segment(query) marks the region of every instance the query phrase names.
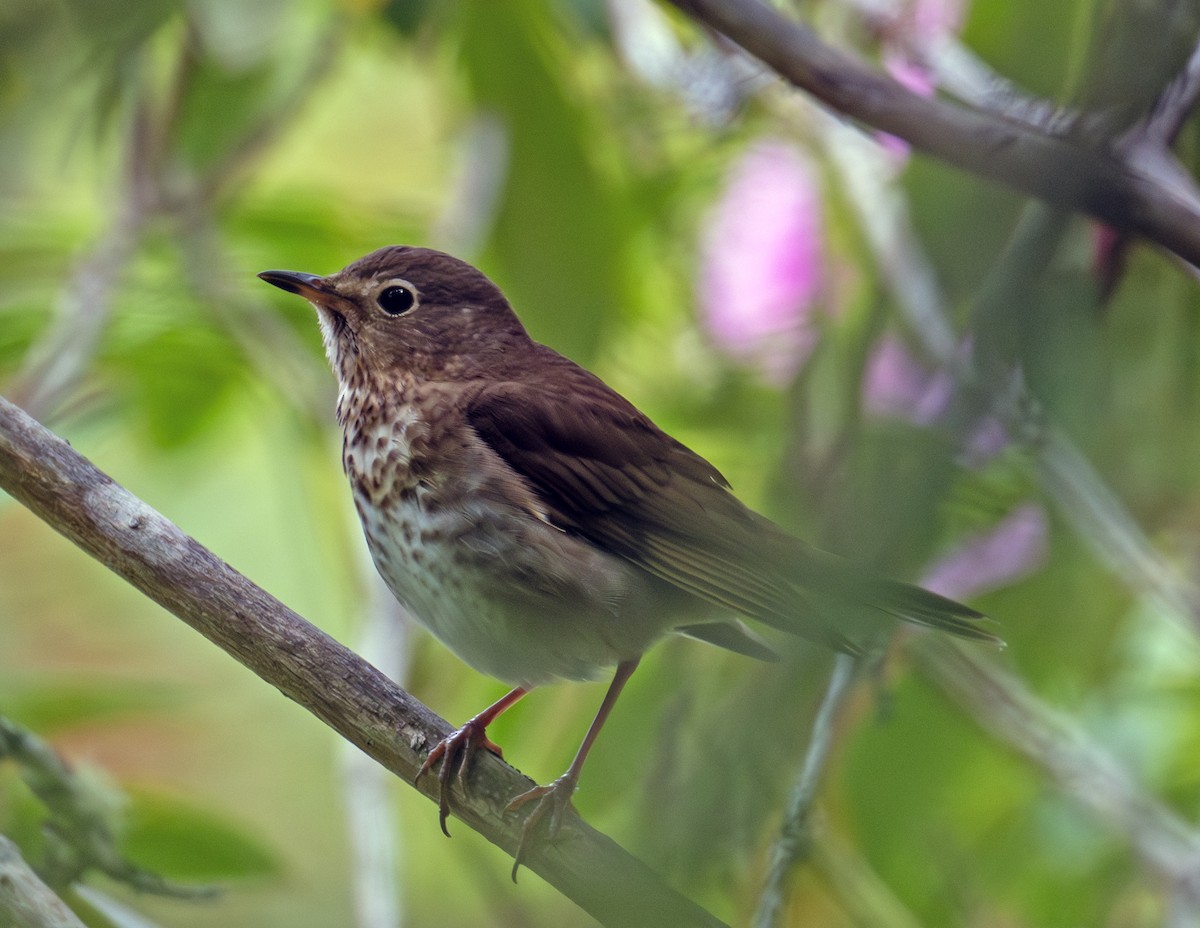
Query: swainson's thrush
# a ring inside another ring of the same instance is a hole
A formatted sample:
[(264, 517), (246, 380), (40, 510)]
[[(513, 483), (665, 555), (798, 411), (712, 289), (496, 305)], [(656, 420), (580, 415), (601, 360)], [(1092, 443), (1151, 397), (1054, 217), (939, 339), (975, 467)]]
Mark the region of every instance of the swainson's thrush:
[(974, 623), (981, 613), (921, 588), (883, 578), (798, 540), (739, 502), (720, 473), (592, 374), (530, 338), (502, 293), (482, 272), (447, 254), (414, 246), (383, 247), (328, 277), (287, 271), (263, 271), (261, 279), (310, 301), (316, 307), (328, 356), (340, 386), (336, 415), (343, 431), (343, 462), (374, 562), (391, 590), (417, 620), (474, 668), (517, 687), (432, 750), (421, 773), (442, 759), (440, 819), (444, 831), (451, 784), (479, 747), (499, 750), (486, 738), (486, 725), (534, 686), (561, 678), (584, 681), (615, 665), (614, 679), (573, 763), (559, 780), (516, 797), (510, 809), (538, 800), (525, 825), (522, 845), (547, 811), (551, 838), (575, 788), (587, 753), (641, 654), (667, 633), (680, 633), (763, 659), (772, 651), (733, 616), (740, 614), (842, 651), (852, 652), (893, 617), (975, 639), (996, 640)]

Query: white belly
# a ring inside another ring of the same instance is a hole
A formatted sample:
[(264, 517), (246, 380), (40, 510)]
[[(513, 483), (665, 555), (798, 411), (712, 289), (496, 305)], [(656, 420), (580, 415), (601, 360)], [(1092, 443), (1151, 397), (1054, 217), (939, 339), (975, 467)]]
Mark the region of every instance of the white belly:
[(391, 501), (382, 508), (358, 506), (374, 562), (389, 587), (415, 618), (474, 669), (515, 685), (536, 685), (556, 678), (591, 679), (606, 667), (639, 655), (669, 628), (670, 620), (654, 607), (653, 580), (636, 568), (525, 514), (500, 518), (493, 508), (467, 502), (464, 506), (430, 513), (422, 503), (422, 494), (413, 493), (407, 501)]

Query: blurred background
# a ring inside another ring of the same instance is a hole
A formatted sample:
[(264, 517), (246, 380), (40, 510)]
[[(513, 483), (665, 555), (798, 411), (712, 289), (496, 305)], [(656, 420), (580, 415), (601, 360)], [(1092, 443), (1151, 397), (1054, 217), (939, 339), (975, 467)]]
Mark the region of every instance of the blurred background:
[[(0, 37), (0, 390), (224, 559), (330, 633), (359, 648), (444, 717), (458, 724), (503, 693), (401, 618), (373, 578), (340, 469), (332, 384), (310, 307), (254, 279), (266, 267), (328, 274), (384, 243), (438, 246), (478, 264), (504, 288), (534, 336), (591, 368), (724, 472), (744, 500), (814, 542), (977, 605), (1009, 646), (948, 652), (907, 633), (837, 703), (808, 855), (793, 872), (783, 923), (811, 925), (1144, 926), (1200, 923), (1200, 606), (1193, 585), (1200, 545), (1200, 301), (1193, 272), (1086, 219), (1062, 217), (828, 115), (668, 8), (639, 0), (264, 0), (2, 0)], [(359, 762), (325, 727), (4, 497), (0, 499), (0, 714), (45, 739), (75, 766), (132, 862), (183, 886), (219, 885), (220, 896), (200, 902), (138, 893), (102, 875), (70, 894), (92, 924), (230, 925), (573, 925), (589, 920), (531, 873), (513, 888), (506, 856), (460, 825), (446, 841), (431, 803)], [(633, 679), (590, 759), (575, 803), (583, 815), (726, 921), (749, 923), (834, 660), (830, 654), (784, 642), (785, 660), (769, 667), (682, 639), (655, 648)], [(808, 0), (791, 11), (916, 90), (1003, 108), (1032, 96), (1107, 112), (1116, 128), (1139, 116), (1196, 43), (1195, 24), (1168, 2), (1124, 5), (1078, 0)], [(512, 764), (544, 783), (566, 768), (604, 687), (566, 684), (532, 694), (491, 729)], [(61, 857), (42, 806), (12, 761), (0, 763), (0, 827), (36, 865)], [(1195, 128), (1185, 125), (1177, 149), (1194, 164)]]

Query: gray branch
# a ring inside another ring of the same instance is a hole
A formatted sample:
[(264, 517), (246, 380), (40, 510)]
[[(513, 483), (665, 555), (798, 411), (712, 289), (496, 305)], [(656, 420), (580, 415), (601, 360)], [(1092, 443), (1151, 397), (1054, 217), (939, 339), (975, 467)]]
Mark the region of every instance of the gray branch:
[(85, 928), (84, 924), (58, 896), (37, 876), (22, 857), (16, 846), (4, 836), (0, 836), (0, 924), (8, 928)]
[[(0, 487), (88, 553), (410, 784), (430, 747), (450, 731), (445, 722), (369, 664), (230, 567), (15, 406), (0, 397)], [(572, 814), (553, 845), (539, 845), (524, 863), (603, 924), (627, 926), (719, 926), (723, 923), (667, 886), (661, 879), (609, 839)], [(510, 854), (517, 849), (521, 820), (503, 811), (510, 798), (531, 786), (529, 779), (485, 751), (475, 761), (468, 795), (455, 788), (450, 805), (458, 819)], [(429, 798), (436, 798), (436, 777), (424, 778), (419, 789)], [(433, 814), (427, 827), (437, 829)]]
[(786, 912), (786, 879), (795, 865), (810, 855), (814, 842), (812, 822), (814, 807), (832, 747), (835, 726), (852, 688), (856, 666), (856, 658), (848, 654), (837, 654), (829, 681), (815, 717), (808, 747), (800, 772), (792, 787), (779, 836), (772, 848), (766, 881), (753, 922), (755, 928), (772, 928), (785, 924)]
[(1176, 905), (1189, 914), (1189, 920), (1179, 924), (1193, 924), (1200, 913), (1200, 831), (1142, 788), (1119, 761), (1093, 740), (1075, 723), (1037, 698), (1022, 681), (992, 660), (936, 636), (916, 636), (912, 648), (923, 671), (995, 737), (1040, 767), (1062, 791), (1125, 834), (1144, 864), (1171, 884)]
[(1193, 264), (1200, 264), (1200, 194), (1192, 182), (1182, 183), (1177, 175), (1165, 182), (1162, 168), (1122, 157), (1115, 149), (1048, 132), (1036, 126), (936, 98), (924, 98), (848, 54), (824, 44), (812, 31), (756, 0), (670, 0), (678, 8), (732, 40), (795, 86), (845, 116), (903, 139), (916, 149), (977, 175), (1012, 187), (1055, 205), (1088, 213), (1123, 231), (1144, 235)]

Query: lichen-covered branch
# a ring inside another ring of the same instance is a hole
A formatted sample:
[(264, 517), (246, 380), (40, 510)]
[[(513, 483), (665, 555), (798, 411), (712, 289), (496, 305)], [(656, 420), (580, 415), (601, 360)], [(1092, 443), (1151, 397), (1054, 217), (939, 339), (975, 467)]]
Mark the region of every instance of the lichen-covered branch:
[(84, 924), (71, 910), (32, 870), (22, 857), (16, 846), (5, 837), (0, 836), (0, 924), (8, 928), (84, 928)]

